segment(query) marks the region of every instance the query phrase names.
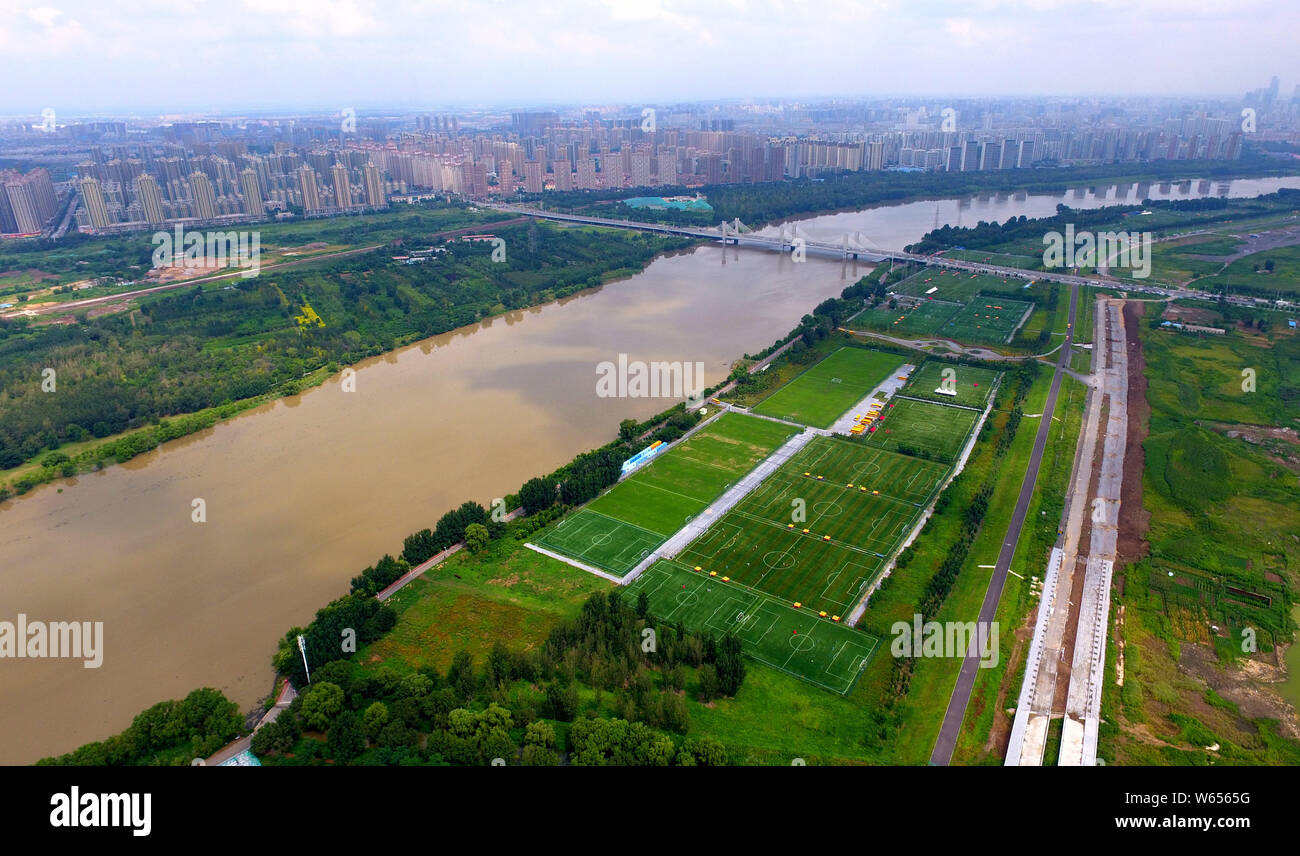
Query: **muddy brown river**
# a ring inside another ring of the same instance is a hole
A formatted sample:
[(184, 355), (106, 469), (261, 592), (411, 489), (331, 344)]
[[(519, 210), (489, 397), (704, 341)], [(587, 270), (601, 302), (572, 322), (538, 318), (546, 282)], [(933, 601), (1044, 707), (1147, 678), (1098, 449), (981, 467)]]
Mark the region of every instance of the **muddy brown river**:
[[(411, 346), (357, 366), (354, 392), (343, 391), (337, 376), (321, 387), (258, 409), (102, 472), (48, 485), (0, 506), (0, 621), (103, 621), (103, 663), (87, 670), (79, 659), (0, 659), (0, 764), (26, 763), (120, 731), (143, 707), (205, 685), (221, 689), (246, 709), (271, 689), (270, 659), (280, 635), (347, 590), (349, 579), (385, 552), (399, 552), (403, 538), (468, 498), (486, 503), (614, 436), (621, 418), (644, 418), (670, 405), (669, 399), (597, 398), (595, 365), (627, 353), (629, 360), (702, 362), (708, 385), (723, 379), (732, 360), (770, 345), (824, 298), (834, 296), (869, 269), (811, 256), (803, 263), (759, 251), (706, 247), (657, 260), (639, 275), (554, 304), (516, 312)], [(1059, 202), (1090, 207), (1151, 196), (1253, 195), (1283, 186), (1300, 187), (1300, 178), (1181, 184), (1107, 187), (1052, 195), (993, 195), (891, 206), (800, 221), (802, 233), (818, 237), (860, 230), (880, 247), (899, 248), (940, 223), (1049, 214)], [(193, 500), (205, 501), (206, 523), (191, 522)]]

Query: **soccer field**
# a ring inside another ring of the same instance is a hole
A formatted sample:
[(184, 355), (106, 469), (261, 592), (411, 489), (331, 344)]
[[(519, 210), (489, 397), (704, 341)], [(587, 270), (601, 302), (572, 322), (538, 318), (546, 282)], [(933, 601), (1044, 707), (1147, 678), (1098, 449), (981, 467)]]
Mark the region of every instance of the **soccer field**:
[(978, 295), (973, 298), (944, 325), (941, 331), (945, 336), (962, 341), (986, 341), (1002, 343), (1009, 341), (1013, 332), (1034, 304), (997, 296)]
[(656, 458), (537, 538), (534, 543), (621, 576), (717, 498), (727, 488), (796, 432), (789, 426), (736, 413), (725, 413), (693, 436)]
[(823, 476), (826, 483), (865, 493), (877, 491), (882, 495), (911, 503), (926, 504), (936, 486), (941, 482), (947, 471), (945, 465), (866, 446), (861, 443), (829, 437), (817, 437), (785, 464), (781, 471), (799, 477), (806, 472), (811, 481)]
[(883, 411), (886, 415), (873, 426), (876, 430), (865, 435), (868, 445), (886, 449), (909, 448), (937, 455), (943, 460), (954, 461), (968, 437), (979, 415), (975, 410), (906, 398), (898, 394)]
[(876, 637), (818, 616), (813, 610), (797, 609), (733, 582), (727, 582), (672, 562), (658, 561), (626, 588), (633, 601), (642, 590), (648, 595), (651, 613), (663, 621), (680, 622), (690, 629), (708, 629), (720, 634), (732, 632), (740, 639), (744, 653), (751, 658), (833, 692), (848, 694), (880, 643)]
[[(948, 402), (983, 409), (999, 372), (986, 368), (950, 363), (938, 360), (928, 360), (910, 376), (909, 382), (901, 392), (907, 396), (942, 402)], [(951, 369), (953, 396), (937, 392), (944, 384), (944, 369)]]
[(649, 463), (588, 504), (588, 508), (612, 518), (632, 523), (666, 537), (675, 532), (721, 494), (728, 487), (793, 435), (796, 431), (789, 426), (737, 413), (724, 413), (706, 428)]
[(625, 574), (665, 540), (663, 536), (632, 524), (603, 515), (588, 508), (583, 508), (561, 520), (557, 526), (533, 541), (539, 545), (620, 576)]
[(1023, 287), (1027, 280), (971, 273), (966, 271), (937, 269), (932, 267), (921, 271), (888, 289), (891, 293), (963, 303), (969, 302), (983, 291), (990, 292), (1006, 292)]
[(753, 408), (754, 412), (826, 429), (841, 415), (904, 364), (905, 360), (896, 355), (856, 347), (843, 347), (828, 356), (761, 401)]
[(678, 561), (729, 577), (789, 603), (799, 602), (817, 611), (847, 614), (901, 543), (947, 474), (948, 466), (843, 440), (817, 437), (678, 556)]
[(889, 309), (886, 301), (875, 307), (868, 307), (848, 322), (850, 326), (857, 324), (868, 329), (880, 330), (892, 335), (930, 335), (938, 332), (963, 306), (949, 302), (922, 299), (898, 301), (895, 309)]

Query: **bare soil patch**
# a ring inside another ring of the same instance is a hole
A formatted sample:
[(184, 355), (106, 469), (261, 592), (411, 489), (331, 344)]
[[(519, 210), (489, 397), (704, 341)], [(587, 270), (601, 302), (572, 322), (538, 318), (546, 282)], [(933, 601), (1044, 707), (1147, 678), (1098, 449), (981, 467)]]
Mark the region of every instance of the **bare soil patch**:
[(1144, 313), (1144, 304), (1132, 301), (1124, 303), (1123, 314), (1127, 344), (1128, 375), (1126, 443), (1117, 539), (1117, 557), (1119, 565), (1126, 565), (1144, 557), (1150, 548), (1145, 536), (1148, 530), (1150, 514), (1143, 506), (1142, 498), (1145, 457), (1143, 445), (1149, 431), (1150, 408), (1146, 398), (1147, 382), (1145, 375), (1145, 361), (1139, 333), (1140, 321)]

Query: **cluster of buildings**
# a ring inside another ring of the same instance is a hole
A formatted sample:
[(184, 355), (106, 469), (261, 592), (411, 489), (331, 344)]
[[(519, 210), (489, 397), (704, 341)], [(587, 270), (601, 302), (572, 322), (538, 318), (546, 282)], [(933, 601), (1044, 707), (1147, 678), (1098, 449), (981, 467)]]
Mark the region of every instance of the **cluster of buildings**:
[(77, 163), (75, 183), (82, 201), (75, 218), (81, 230), (101, 232), (186, 220), (216, 223), (264, 219), (279, 212), (297, 211), (308, 216), (386, 207), (392, 187), (365, 150), (351, 149), (296, 151), (283, 143), (266, 152), (230, 151), (219, 153), (166, 145), (160, 153), (151, 146), (94, 147), (91, 159)]
[[(1239, 159), (1249, 130), (1237, 115), (1240, 105), (1169, 99), (1030, 99), (956, 100), (950, 105), (884, 100), (836, 100), (804, 105), (775, 101), (588, 109), (359, 116), (349, 108), (328, 116), (236, 117), (222, 119), (0, 124), (0, 150), (20, 151), (27, 161), (48, 164), (60, 182), (5, 172), (0, 195), (0, 228), (7, 232), (42, 231), (61, 190), (76, 191), (75, 225), (90, 232), (125, 231), (180, 221), (218, 224), (292, 216), (329, 216), (446, 194), (471, 199), (634, 188), (687, 188), (808, 178), (858, 171), (977, 171), (1162, 160)], [(1261, 136), (1283, 134), (1298, 104), (1279, 95), (1276, 77), (1269, 88), (1247, 94), (1245, 101), (1259, 106)]]

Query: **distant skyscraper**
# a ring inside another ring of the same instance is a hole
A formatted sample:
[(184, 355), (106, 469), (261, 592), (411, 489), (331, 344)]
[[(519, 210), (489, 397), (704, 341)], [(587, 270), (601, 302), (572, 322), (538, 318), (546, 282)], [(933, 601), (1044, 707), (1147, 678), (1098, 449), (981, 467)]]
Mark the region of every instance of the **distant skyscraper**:
[(316, 172), (310, 167), (305, 164), (296, 170), (302, 204), (305, 213), (312, 213), (322, 209), (321, 199), (316, 179)]
[(332, 181), (334, 193), (335, 205), (342, 210), (352, 207), (352, 199), (349, 172), (348, 168), (342, 163), (336, 162), (332, 168)]
[(632, 187), (647, 187), (652, 185), (650, 164), (651, 156), (647, 151), (632, 152), (630, 174)]
[(1032, 165), (1035, 157), (1034, 144), (1034, 140), (1021, 140), (1019, 146), (1019, 151), (1016, 166), (1021, 169), (1028, 168)]
[(241, 189), (244, 197), (244, 213), (253, 216), (260, 217), (265, 216), (265, 209), (257, 172), (251, 168), (246, 168), (240, 172)]
[(165, 218), (162, 205), (162, 195), (156, 180), (150, 173), (143, 173), (135, 179), (136, 196), (141, 206), (145, 222), (152, 224), (162, 224)]
[(110, 225), (110, 219), (100, 183), (96, 178), (88, 177), (81, 180), (80, 186), (83, 203), (92, 226), (96, 228), (103, 228)]
[(875, 140), (870, 142), (867, 154), (868, 159), (866, 168), (869, 170), (881, 170), (884, 166), (884, 142), (880, 140)]
[(42, 231), (43, 222), (38, 213), (35, 197), (27, 185), (19, 177), (0, 185), (0, 193), (6, 194), (8, 207), (16, 226), (15, 232), (22, 234), (30, 234)]
[(387, 203), (381, 171), (377, 165), (369, 161), (363, 169), (363, 174), (366, 204), (372, 207), (384, 207)]
[(995, 142), (987, 141), (981, 144), (980, 170), (989, 170), (998, 169), (1000, 165), (1001, 146)]
[(661, 148), (658, 155), (658, 184), (671, 186), (678, 184), (676, 152), (672, 149)]
[(999, 169), (1011, 169), (1016, 167), (1016, 159), (1019, 152), (1018, 140), (1010, 139), (1005, 139), (1002, 145), (999, 167)]
[(573, 189), (573, 174), (569, 161), (565, 159), (563, 160), (556, 160), (552, 162), (552, 168), (555, 179), (555, 186), (557, 191), (568, 191)]
[(191, 200), (193, 205), (193, 214), (200, 219), (211, 219), (216, 217), (216, 201), (209, 178), (206, 174), (196, 171), (189, 176), (189, 183)]
[(527, 161), (524, 165), (524, 175), (525, 191), (528, 193), (543, 193), (543, 163), (536, 161)]

